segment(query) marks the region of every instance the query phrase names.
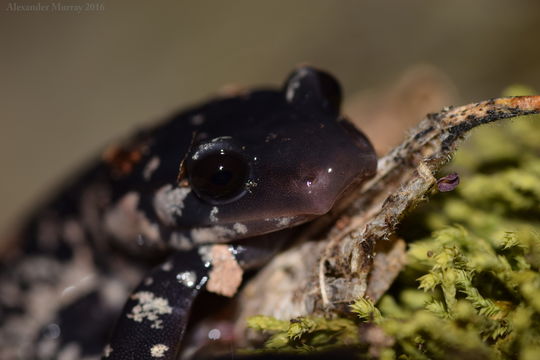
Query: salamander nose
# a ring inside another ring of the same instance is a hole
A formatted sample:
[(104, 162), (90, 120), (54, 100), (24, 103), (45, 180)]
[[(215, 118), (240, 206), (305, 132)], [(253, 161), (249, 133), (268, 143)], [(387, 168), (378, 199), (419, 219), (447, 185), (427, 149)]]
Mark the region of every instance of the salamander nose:
[(310, 175), (303, 177), (300, 181), (305, 188), (305, 190), (308, 194), (312, 194), (312, 193), (317, 187), (321, 181), (320, 177), (316, 175)]
[(296, 193), (301, 203), (300, 208), (304, 209), (304, 214), (320, 215), (329, 211), (337, 200), (342, 196), (346, 189), (354, 184), (358, 184), (372, 177), (376, 173), (377, 159), (373, 147), (364, 134), (343, 118), (334, 129), (334, 134), (330, 133), (327, 127), (328, 134), (331, 134), (334, 141), (331, 145), (322, 146), (303, 158), (302, 166), (296, 169), (295, 189), (292, 193)]
[(325, 168), (320, 168), (297, 179), (297, 187), (299, 194), (303, 194), (304, 204), (306, 207), (306, 213), (312, 215), (321, 215), (327, 213), (332, 207), (335, 201), (342, 189), (346, 180), (345, 174), (336, 174), (334, 168), (330, 167)]

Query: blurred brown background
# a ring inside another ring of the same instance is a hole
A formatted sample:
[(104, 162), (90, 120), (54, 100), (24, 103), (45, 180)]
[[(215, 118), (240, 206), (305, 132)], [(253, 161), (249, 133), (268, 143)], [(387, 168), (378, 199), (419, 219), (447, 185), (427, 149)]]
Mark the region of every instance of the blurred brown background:
[[(329, 70), (341, 80), (347, 96), (347, 111), (356, 117), (361, 117), (374, 134), (384, 132), (374, 119), (390, 119), (398, 124), (403, 113), (416, 120), (419, 110), (407, 111), (412, 96), (427, 103), (420, 111), (452, 101), (463, 103), (498, 96), (506, 85), (518, 83), (540, 88), (540, 1), (457, 0), (453, 1), (354, 1), (350, 0), (240, 1), (138, 1), (120, 0), (54, 1), (63, 8), (53, 8), (49, 1), (14, 1), (0, 0), (0, 230), (5, 230), (39, 199), (48, 195), (55, 184), (111, 141), (139, 125), (159, 118), (185, 105), (202, 100), (227, 84), (257, 85), (262, 84), (279, 85), (296, 64), (306, 62)], [(29, 11), (20, 7), (39, 4), (43, 10)], [(67, 5), (84, 7), (79, 12)]]

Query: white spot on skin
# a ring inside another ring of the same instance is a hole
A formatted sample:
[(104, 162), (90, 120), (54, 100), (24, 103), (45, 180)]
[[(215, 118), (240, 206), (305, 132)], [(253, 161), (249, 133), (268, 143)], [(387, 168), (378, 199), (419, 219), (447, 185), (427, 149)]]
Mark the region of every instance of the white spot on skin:
[(202, 261), (205, 262), (205, 266), (207, 267), (211, 266), (212, 260), (212, 256), (211, 252), (212, 246), (200, 246), (198, 249), (199, 256), (200, 256)]
[(114, 208), (105, 215), (105, 228), (118, 239), (132, 242), (136, 244), (134, 240), (138, 238), (138, 235), (143, 235), (145, 239), (154, 242), (160, 242), (160, 237), (159, 230), (157, 225), (150, 222), (143, 213), (138, 210), (139, 195), (134, 192), (130, 192), (120, 199)]
[(159, 358), (165, 356), (165, 352), (169, 350), (169, 347), (163, 344), (155, 344), (157, 345), (153, 345), (150, 350), (150, 353), (152, 357)]
[(80, 346), (72, 342), (71, 342), (62, 348), (62, 350), (58, 353), (57, 358), (59, 360), (74, 360), (79, 359), (82, 357), (80, 355), (81, 351)]
[(158, 316), (172, 313), (172, 309), (169, 305), (167, 299), (159, 297), (155, 297), (153, 293), (145, 291), (135, 293), (130, 298), (138, 301), (138, 304), (134, 306), (129, 314), (127, 314), (127, 317), (137, 322), (142, 322), (145, 318), (152, 323), (150, 328), (157, 329), (163, 329), (162, 321)]
[(7, 281), (0, 281), (0, 303), (4, 305), (4, 304), (9, 306), (14, 307), (19, 304), (22, 297), (22, 291), (16, 283)]
[(125, 284), (120, 281), (114, 279), (110, 279), (102, 282), (99, 287), (101, 296), (104, 301), (108, 306), (112, 308), (116, 308), (120, 307), (124, 304), (126, 297), (126, 293), (129, 291)]
[(195, 243), (205, 244), (203, 243), (210, 243), (227, 241), (236, 237), (236, 231), (222, 226), (214, 226), (209, 228), (198, 228), (191, 230), (191, 237)]
[(209, 218), (211, 222), (217, 222), (218, 220), (219, 219), (215, 216), (218, 214), (219, 210), (218, 208), (214, 206), (210, 212)]
[(233, 229), (239, 234), (246, 234), (248, 230), (246, 225), (240, 223), (236, 223), (233, 225)]
[(280, 228), (281, 227), (289, 226), (291, 222), (294, 219), (291, 217), (283, 217), (278, 219), (277, 224)]
[(154, 281), (152, 277), (147, 277), (144, 281), (144, 285), (147, 286), (148, 286), (152, 285)]
[(217, 340), (221, 338), (221, 332), (220, 330), (215, 328), (215, 329), (210, 330), (208, 333), (208, 338), (211, 340)]
[(242, 253), (246, 251), (247, 249), (243, 246), (239, 245), (235, 246), (230, 245), (232, 246), (229, 246), (228, 250), (232, 255), (236, 257), (237, 255)]
[[(69, 343), (60, 350), (58, 338), (54, 339), (49, 337), (55, 333), (54, 326), (50, 328), (54, 316), (65, 306), (72, 303), (96, 288), (97, 283), (101, 280), (97, 276), (93, 275), (96, 270), (91, 251), (88, 247), (81, 245), (73, 248), (73, 257), (63, 262), (59, 262), (52, 258), (28, 255), (10, 269), (13, 280), (7, 281), (20, 281), (32, 284), (27, 290), (19, 293), (17, 304), (24, 304), (24, 313), (11, 315), (2, 319), (5, 323), (0, 328), (0, 358), (19, 358), (23, 359), (38, 358), (51, 358), (58, 359), (62, 356), (66, 359), (80, 359), (77, 347)], [(36, 339), (45, 326), (50, 332), (38, 341)], [(71, 286), (75, 288), (63, 297), (62, 290)], [(10, 295), (3, 292), (0, 295), (0, 304), (4, 305), (4, 295)], [(0, 284), (7, 280), (3, 272), (0, 276)], [(18, 357), (9, 357), (4, 354), (13, 353), (17, 352)]]
[(103, 356), (106, 358), (110, 356), (113, 351), (113, 348), (109, 345), (111, 344), (107, 344), (104, 349), (103, 352)]
[(157, 214), (161, 221), (166, 224), (172, 226), (175, 224), (175, 216), (181, 216), (185, 198), (190, 193), (191, 189), (184, 187), (178, 188), (180, 187), (173, 188), (172, 184), (169, 184), (162, 187), (156, 192), (153, 203)]
[(194, 247), (193, 246), (192, 241), (187, 237), (181, 233), (176, 232), (172, 232), (171, 236), (169, 241), (170, 245), (176, 249), (183, 250), (189, 250)]
[(190, 122), (191, 124), (195, 126), (199, 126), (203, 124), (205, 121), (204, 115), (198, 114), (191, 117)]
[(160, 163), (160, 159), (156, 156), (155, 156), (150, 159), (150, 160), (145, 167), (143, 171), (143, 176), (146, 181), (149, 181), (152, 175), (159, 167)]
[(164, 271), (170, 271), (172, 268), (172, 264), (171, 262), (167, 262), (165, 263), (161, 266), (161, 269)]
[(69, 220), (64, 223), (63, 230), (63, 236), (72, 246), (76, 246), (81, 243), (85, 242), (85, 238), (84, 231), (78, 221), (73, 220)]
[(179, 283), (183, 284), (185, 286), (191, 288), (194, 286), (197, 279), (196, 273), (192, 271), (185, 271), (187, 272), (178, 273), (176, 277)]
[[(44, 337), (36, 343), (32, 341), (24, 343), (23, 347), (29, 347), (35, 349), (35, 354), (38, 358), (47, 359), (53, 359), (58, 354), (60, 343), (59, 339), (53, 339)], [(18, 353), (16, 357), (10, 354), (8, 349), (8, 355), (2, 352), (5, 348), (5, 342), (3, 345), (1, 339), (0, 342), (0, 358), (5, 359), (3, 358), (10, 359), (14, 358), (21, 359), (26, 359), (32, 356), (29, 354), (25, 354), (25, 350), (19, 349)], [(12, 346), (13, 342), (9, 341), (10, 345), (8, 346)]]
[[(99, 280), (93, 269), (88, 268), (86, 269), (72, 269), (70, 274), (66, 275), (65, 279), (70, 279), (69, 285), (65, 287), (61, 293), (61, 301), (65, 304), (69, 303), (75, 299), (79, 298), (83, 294), (85, 294), (95, 287)], [(77, 264), (78, 265), (82, 266), (82, 264)], [(64, 271), (68, 271), (65, 268)]]

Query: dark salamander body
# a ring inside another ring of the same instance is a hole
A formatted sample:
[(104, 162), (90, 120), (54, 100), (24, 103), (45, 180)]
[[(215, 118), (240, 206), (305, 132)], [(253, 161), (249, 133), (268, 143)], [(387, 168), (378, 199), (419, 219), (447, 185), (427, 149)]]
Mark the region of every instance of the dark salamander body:
[(369, 141), (340, 115), (341, 90), (337, 81), (328, 74), (309, 67), (302, 67), (293, 72), (281, 90), (258, 90), (235, 97), (217, 99), (182, 113), (152, 128), (141, 131), (121, 146), (107, 150), (101, 160), (34, 214), (20, 233), (18, 245), (2, 255), (0, 279), (0, 359), (137, 359), (175, 359), (178, 355), (192, 303), (199, 291), (205, 289), (213, 265), (213, 245), (229, 242), (226, 248), (242, 268), (258, 265), (282, 243), (267, 234), (295, 226), (327, 212), (347, 187), (371, 177), (376, 171), (376, 157)]

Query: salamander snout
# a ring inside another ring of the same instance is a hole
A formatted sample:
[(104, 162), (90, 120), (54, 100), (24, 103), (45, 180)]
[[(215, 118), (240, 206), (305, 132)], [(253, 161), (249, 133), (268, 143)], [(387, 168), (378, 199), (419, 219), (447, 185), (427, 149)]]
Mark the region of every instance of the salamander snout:
[(306, 207), (305, 214), (312, 215), (321, 215), (329, 211), (334, 202), (333, 196), (326, 196), (330, 187), (332, 186), (334, 175), (333, 176), (334, 169), (331, 167), (318, 169), (319, 171), (306, 174), (297, 179), (297, 190), (300, 195), (301, 193), (303, 198), (302, 200)]
[(305, 208), (303, 212), (310, 215), (320, 215), (329, 211), (335, 203), (349, 187), (362, 182), (372, 177), (376, 173), (377, 161), (376, 155), (370, 143), (362, 133), (347, 123), (351, 128), (341, 133), (338, 138), (344, 141), (336, 141), (334, 145), (322, 148), (318, 151), (311, 152), (315, 161), (304, 161), (303, 165), (298, 169), (294, 187), (299, 201)]

